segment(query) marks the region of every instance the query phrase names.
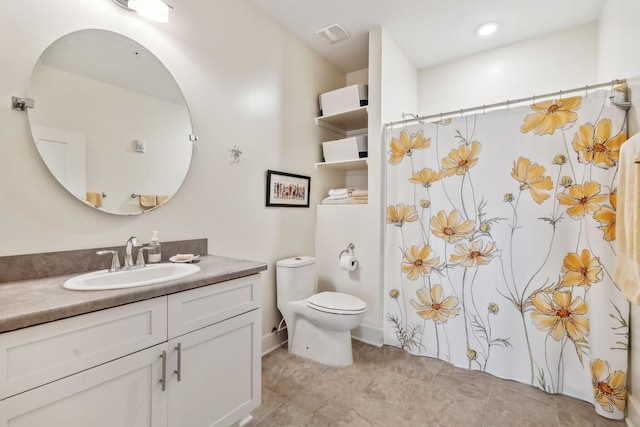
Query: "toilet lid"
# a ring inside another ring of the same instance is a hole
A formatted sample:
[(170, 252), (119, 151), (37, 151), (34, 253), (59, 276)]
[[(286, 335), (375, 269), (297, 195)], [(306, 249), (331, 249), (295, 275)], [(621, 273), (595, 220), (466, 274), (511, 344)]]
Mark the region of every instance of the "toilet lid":
[(360, 299), (354, 296), (338, 292), (321, 292), (310, 297), (307, 301), (308, 306), (317, 310), (330, 313), (341, 314), (359, 314), (366, 311), (366, 303)]

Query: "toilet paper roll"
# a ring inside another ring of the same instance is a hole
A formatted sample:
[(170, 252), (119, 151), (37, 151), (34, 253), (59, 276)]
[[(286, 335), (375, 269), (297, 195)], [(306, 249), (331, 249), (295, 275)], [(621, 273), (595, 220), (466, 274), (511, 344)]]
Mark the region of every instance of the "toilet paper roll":
[(357, 261), (354, 255), (342, 255), (339, 260), (340, 268), (346, 270), (350, 271), (354, 271), (356, 269), (357, 265)]

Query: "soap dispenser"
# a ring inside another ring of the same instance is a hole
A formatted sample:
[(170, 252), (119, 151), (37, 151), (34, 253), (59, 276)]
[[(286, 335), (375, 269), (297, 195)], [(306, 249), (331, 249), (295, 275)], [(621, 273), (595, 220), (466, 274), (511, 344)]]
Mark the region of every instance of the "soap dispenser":
[(153, 235), (151, 241), (149, 245), (148, 256), (148, 263), (157, 263), (161, 261), (161, 244), (160, 244), (157, 231), (153, 231)]

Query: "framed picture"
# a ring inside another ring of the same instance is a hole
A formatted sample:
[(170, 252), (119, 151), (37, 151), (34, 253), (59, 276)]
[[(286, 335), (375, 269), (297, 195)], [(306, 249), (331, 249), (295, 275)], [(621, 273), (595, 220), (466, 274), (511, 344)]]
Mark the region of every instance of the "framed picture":
[(266, 206), (287, 207), (309, 207), (310, 203), (309, 199), (310, 187), (310, 177), (282, 172), (268, 170), (266, 184)]

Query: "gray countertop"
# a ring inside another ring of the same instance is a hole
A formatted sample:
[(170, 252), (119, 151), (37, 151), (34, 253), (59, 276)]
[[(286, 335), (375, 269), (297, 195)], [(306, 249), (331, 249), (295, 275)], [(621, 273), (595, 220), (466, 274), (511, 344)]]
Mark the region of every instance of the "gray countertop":
[(90, 291), (70, 290), (63, 288), (63, 282), (77, 274), (71, 274), (45, 278), (2, 283), (0, 287), (0, 333), (113, 307), (225, 281), (258, 273), (267, 269), (266, 263), (210, 255), (200, 257), (197, 265), (201, 268), (200, 272), (184, 278), (157, 284), (125, 289)]

